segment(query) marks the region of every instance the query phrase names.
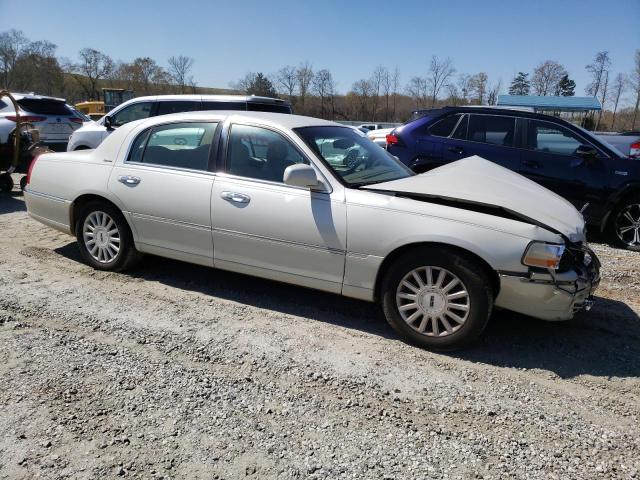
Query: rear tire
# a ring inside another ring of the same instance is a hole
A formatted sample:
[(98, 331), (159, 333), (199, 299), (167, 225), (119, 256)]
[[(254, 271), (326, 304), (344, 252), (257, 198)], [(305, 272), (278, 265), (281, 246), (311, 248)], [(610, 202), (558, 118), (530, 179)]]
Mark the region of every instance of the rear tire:
[(432, 350), (453, 350), (461, 348), (478, 338), (485, 328), (493, 308), (493, 293), (490, 280), (479, 262), (469, 255), (444, 247), (428, 247), (411, 251), (396, 260), (386, 272), (382, 285), (382, 308), (388, 322), (403, 339), (417, 346)]
[(612, 212), (611, 217), (608, 223), (608, 234), (610, 241), (619, 247), (634, 251), (640, 251), (640, 195), (635, 195), (626, 199)]
[(14, 184), (13, 180), (10, 174), (8, 173), (2, 173), (4, 174), (0, 174), (0, 191), (5, 192), (10, 192), (13, 190)]
[(24, 191), (27, 185), (27, 178), (28, 177), (24, 176), (20, 179), (20, 185), (21, 191), (25, 192)]
[(141, 255), (135, 248), (131, 231), (122, 213), (107, 202), (93, 201), (81, 207), (77, 220), (75, 229), (76, 237), (81, 254), (84, 260), (95, 269), (109, 271), (123, 271), (131, 267), (140, 259)]

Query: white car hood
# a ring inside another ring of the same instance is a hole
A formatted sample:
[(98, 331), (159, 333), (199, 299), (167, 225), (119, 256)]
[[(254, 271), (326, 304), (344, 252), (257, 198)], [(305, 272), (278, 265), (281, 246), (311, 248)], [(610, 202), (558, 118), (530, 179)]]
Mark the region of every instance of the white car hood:
[(81, 127), (77, 130), (75, 131), (80, 132), (105, 132), (107, 128), (97, 122), (92, 120), (90, 121), (84, 122)]
[(500, 207), (506, 211), (515, 214), (524, 221), (531, 220), (540, 226), (550, 229), (567, 237), (573, 242), (584, 240), (584, 219), (571, 203), (547, 189), (512, 171), (477, 156), (473, 156), (435, 169), (423, 174), (392, 181), (371, 185), (363, 188), (374, 190), (412, 194), (446, 200), (461, 200), (459, 208), (465, 208), (463, 203), (496, 207)]

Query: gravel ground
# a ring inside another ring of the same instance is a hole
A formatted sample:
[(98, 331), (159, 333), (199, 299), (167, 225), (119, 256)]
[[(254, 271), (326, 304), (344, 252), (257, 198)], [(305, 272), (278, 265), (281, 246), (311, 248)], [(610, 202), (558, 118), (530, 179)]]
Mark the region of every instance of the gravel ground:
[(439, 478), (575, 478), (640, 478), (640, 255), (595, 244), (603, 264), (603, 281), (595, 307), (567, 323), (547, 323), (507, 313), (496, 313), (481, 342), (463, 352), (443, 355), (420, 350), (400, 342), (373, 305), (330, 295), (149, 256), (134, 272), (119, 274), (97, 272), (81, 263), (74, 240), (28, 219), (20, 193), (0, 196), (0, 478), (317, 478), (398, 479)]

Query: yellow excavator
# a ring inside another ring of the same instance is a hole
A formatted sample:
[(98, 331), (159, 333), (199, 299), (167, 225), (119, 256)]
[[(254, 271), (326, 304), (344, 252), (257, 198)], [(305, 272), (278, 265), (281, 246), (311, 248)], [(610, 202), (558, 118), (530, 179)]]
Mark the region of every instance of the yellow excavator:
[(135, 95), (133, 91), (129, 90), (114, 88), (102, 88), (102, 97), (105, 101), (95, 101), (91, 100), (75, 104), (75, 107), (81, 112), (89, 116), (92, 120), (96, 120), (102, 117), (116, 106), (134, 97)]

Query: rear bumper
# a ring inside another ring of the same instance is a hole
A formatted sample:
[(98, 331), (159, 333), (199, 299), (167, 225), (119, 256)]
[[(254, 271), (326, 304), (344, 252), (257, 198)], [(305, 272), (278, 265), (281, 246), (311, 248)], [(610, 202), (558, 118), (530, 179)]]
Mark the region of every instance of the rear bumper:
[(500, 282), (500, 293), (495, 301), (496, 306), (544, 320), (551, 321), (570, 320), (576, 312), (584, 308), (589, 309), (593, 303), (592, 297), (599, 284), (600, 278), (600, 264), (595, 254), (588, 250), (591, 260), (589, 264), (574, 265), (571, 270), (561, 273), (530, 273), (522, 274), (499, 272)]

